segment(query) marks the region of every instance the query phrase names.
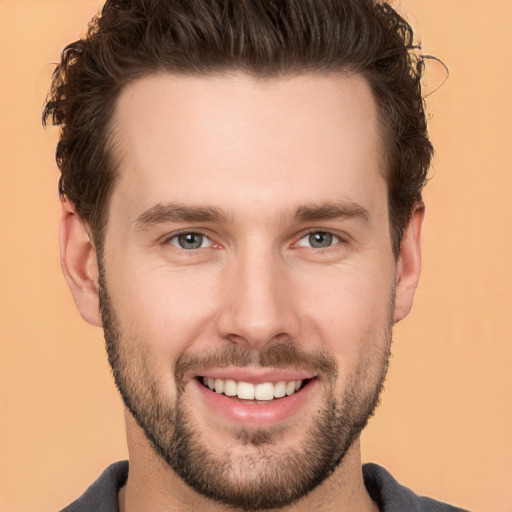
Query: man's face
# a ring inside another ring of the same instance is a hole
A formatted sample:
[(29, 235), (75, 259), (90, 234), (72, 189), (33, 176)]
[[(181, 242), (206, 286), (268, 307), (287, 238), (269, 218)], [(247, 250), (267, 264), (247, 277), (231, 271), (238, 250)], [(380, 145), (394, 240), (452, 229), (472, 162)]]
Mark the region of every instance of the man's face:
[(396, 266), (389, 237), (387, 193), (376, 108), (369, 86), (359, 75), (300, 76), (270, 81), (257, 81), (243, 75), (212, 77), (181, 77), (163, 74), (136, 81), (121, 93), (113, 125), (120, 174), (111, 198), (102, 265), (101, 305), (110, 359), (118, 386), (127, 405), (155, 449), (180, 476), (199, 492), (221, 502), (250, 509), (276, 507), (295, 501), (325, 479), (335, 469), (373, 411), (385, 373), (391, 337)]

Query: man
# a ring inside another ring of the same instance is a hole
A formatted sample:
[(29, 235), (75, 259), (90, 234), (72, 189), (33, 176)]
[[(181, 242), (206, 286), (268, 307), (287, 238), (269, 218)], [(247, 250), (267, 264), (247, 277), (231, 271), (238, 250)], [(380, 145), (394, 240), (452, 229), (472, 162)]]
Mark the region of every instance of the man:
[(61, 171), (62, 215), (60, 229), (62, 268), (83, 319), (104, 329), (109, 361), (125, 406), (130, 461), (113, 465), (68, 510), (174, 511), (281, 510), (296, 511), (457, 510), (402, 488), (381, 466), (361, 464), (359, 435), (376, 407), (387, 369), (393, 324), (409, 314), (420, 271), (420, 238), (424, 209), (421, 194), (433, 150), (427, 136), (420, 84), (422, 61), (414, 56), (412, 29), (390, 6), (369, 0), (217, 1), (109, 0), (85, 37), (67, 47), (56, 70), (44, 116), (62, 128), (56, 157)]

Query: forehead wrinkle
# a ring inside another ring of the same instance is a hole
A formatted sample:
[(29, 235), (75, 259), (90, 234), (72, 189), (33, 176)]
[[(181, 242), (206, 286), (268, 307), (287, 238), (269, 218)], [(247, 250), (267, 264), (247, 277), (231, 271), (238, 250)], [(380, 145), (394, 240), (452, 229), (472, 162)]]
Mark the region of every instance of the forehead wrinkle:
[(226, 223), (229, 219), (226, 213), (218, 208), (210, 206), (192, 206), (173, 203), (158, 203), (138, 216), (135, 222), (136, 229), (143, 230), (155, 225), (170, 222), (221, 222)]

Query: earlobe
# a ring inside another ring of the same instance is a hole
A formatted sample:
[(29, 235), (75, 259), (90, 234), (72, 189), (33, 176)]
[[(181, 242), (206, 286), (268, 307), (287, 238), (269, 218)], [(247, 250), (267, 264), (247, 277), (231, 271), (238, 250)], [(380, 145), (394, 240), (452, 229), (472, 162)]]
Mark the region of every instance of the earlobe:
[(421, 269), (421, 234), (425, 211), (425, 205), (421, 202), (416, 205), (410, 220), (404, 232), (397, 264), (395, 296), (394, 321), (395, 323), (405, 318), (409, 313), (412, 307), (414, 296), (419, 280)]
[(72, 294), (75, 303), (82, 317), (89, 323), (96, 326), (103, 326), (99, 310), (98, 289), (98, 278), (99, 274), (96, 255), (96, 250), (87, 231), (84, 227), (81, 220), (77, 214), (73, 204), (65, 198), (62, 202), (62, 207), (59, 228), (59, 237), (61, 264), (64, 275)]

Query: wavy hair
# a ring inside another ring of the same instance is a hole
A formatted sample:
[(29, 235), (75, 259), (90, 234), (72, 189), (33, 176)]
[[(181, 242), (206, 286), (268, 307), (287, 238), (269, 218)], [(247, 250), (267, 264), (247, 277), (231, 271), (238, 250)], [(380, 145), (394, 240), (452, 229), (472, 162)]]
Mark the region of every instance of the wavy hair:
[(159, 71), (181, 74), (210, 74), (239, 70), (255, 77), (278, 77), (310, 72), (321, 73), (344, 71), (359, 73), (368, 80), (377, 103), (385, 153), (391, 240), (394, 253), (398, 254), (403, 233), (416, 204), (420, 201), (433, 151), (428, 135), (420, 82), (425, 63), (414, 42), (412, 28), (389, 4), (375, 0), (107, 0), (102, 10), (90, 23), (86, 35), (65, 48), (53, 74), (52, 83), (43, 111), (43, 124), (50, 122), (61, 128), (55, 157), (60, 170), (59, 193), (74, 203), (78, 214), (90, 227), (96, 247), (101, 252), (107, 219), (108, 203), (118, 172), (113, 145), (109, 133), (110, 123), (120, 90), (134, 80)]

